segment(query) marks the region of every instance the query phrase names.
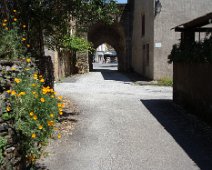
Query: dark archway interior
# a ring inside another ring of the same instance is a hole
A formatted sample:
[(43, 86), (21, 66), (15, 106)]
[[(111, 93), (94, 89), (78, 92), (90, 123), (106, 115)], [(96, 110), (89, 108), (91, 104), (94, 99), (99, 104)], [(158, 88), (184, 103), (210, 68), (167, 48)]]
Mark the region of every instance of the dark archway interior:
[[(99, 23), (97, 24), (92, 26), (89, 31), (88, 34), (88, 40), (93, 43), (93, 46), (95, 49), (100, 45), (104, 43), (110, 44), (115, 50), (117, 52), (118, 62), (118, 66), (119, 66), (118, 70), (123, 71), (124, 65), (124, 58), (126, 54), (125, 35), (122, 27), (120, 24), (116, 24), (108, 25)], [(91, 72), (93, 69), (92, 60), (93, 54), (91, 54), (89, 58), (89, 62), (90, 70)]]

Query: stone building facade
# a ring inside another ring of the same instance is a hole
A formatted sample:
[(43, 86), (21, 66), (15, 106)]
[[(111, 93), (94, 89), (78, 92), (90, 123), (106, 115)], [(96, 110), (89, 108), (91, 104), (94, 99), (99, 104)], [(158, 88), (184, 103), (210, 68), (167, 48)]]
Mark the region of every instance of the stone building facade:
[[(176, 34), (172, 28), (180, 24), (184, 23), (197, 17), (203, 15), (212, 11), (212, 0), (205, 0), (201, 1), (197, 0), (177, 0), (173, 1), (167, 0), (128, 0), (134, 2), (133, 22), (132, 39), (132, 56), (131, 61), (132, 69), (136, 72), (142, 75), (151, 79), (172, 78), (173, 70), (172, 64), (168, 64), (168, 55), (170, 54), (173, 44), (179, 43), (180, 34)], [(156, 14), (156, 5), (157, 1), (161, 3), (162, 6), (161, 11)]]

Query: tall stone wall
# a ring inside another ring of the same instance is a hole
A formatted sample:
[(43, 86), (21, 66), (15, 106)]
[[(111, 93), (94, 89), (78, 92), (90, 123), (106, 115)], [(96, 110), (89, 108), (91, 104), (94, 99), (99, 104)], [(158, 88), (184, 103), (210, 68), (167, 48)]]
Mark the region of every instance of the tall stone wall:
[[(0, 150), (0, 155), (4, 156), (3, 157), (2, 159), (4, 159), (0, 163), (0, 170), (21, 170), (22, 168), (23, 163), (20, 152), (18, 140), (14, 137), (14, 132), (10, 125), (12, 124), (12, 120), (8, 119), (6, 120), (2, 118), (2, 107), (0, 107), (0, 137), (7, 140), (6, 141), (6, 145), (1, 151), (1, 147)], [(0, 60), (0, 106), (2, 106), (2, 102), (8, 97), (8, 93), (4, 92), (10, 88), (10, 83), (7, 78), (8, 74), (14, 74), (17, 72), (12, 68), (16, 68), (18, 67), (18, 63), (13, 63), (6, 61), (4, 61)]]

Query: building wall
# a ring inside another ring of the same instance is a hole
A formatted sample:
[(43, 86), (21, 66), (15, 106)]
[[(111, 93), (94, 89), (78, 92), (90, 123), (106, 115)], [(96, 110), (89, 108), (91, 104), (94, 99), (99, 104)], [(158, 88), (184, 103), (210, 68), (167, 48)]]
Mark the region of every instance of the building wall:
[[(134, 15), (132, 39), (132, 67), (134, 71), (142, 75), (153, 79), (153, 65), (154, 67), (153, 61), (154, 63), (153, 56), (153, 43), (154, 39), (153, 38), (154, 26), (154, 22), (153, 3), (154, 5), (153, 0), (135, 0), (134, 5)], [(146, 43), (150, 45), (149, 61), (149, 65), (146, 64), (144, 56), (144, 52), (143, 47)], [(145, 14), (145, 36), (142, 36), (142, 15)]]
[[(173, 65), (168, 63), (168, 56), (170, 53), (174, 44), (179, 42), (180, 34), (175, 32), (171, 29), (176, 26), (196, 18), (212, 11), (212, 0), (202, 0), (204, 1), (196, 0), (177, 0), (173, 1), (169, 0), (160, 0), (162, 7), (161, 13), (155, 16), (154, 11), (155, 0), (135, 0), (134, 9), (133, 34), (132, 39), (132, 69), (142, 75), (152, 79), (172, 78), (173, 72)], [(150, 62), (148, 67), (145, 61), (145, 55), (143, 49), (143, 45), (149, 43), (150, 45), (149, 52)], [(144, 12), (146, 21), (145, 26), (146, 32), (144, 37), (141, 37), (142, 24), (141, 23), (141, 16)]]
[(173, 44), (178, 43), (180, 38), (180, 33), (176, 33), (175, 31), (170, 29), (176, 26), (189, 21), (205, 14), (212, 11), (212, 0), (178, 0), (174, 1), (166, 0), (160, 0), (162, 5), (162, 9), (160, 14), (155, 17), (154, 28), (154, 47), (157, 43), (158, 46), (161, 42), (161, 48), (155, 47), (154, 50), (154, 79), (159, 79), (165, 77), (172, 77), (173, 73), (173, 68), (172, 64), (167, 64), (167, 58), (170, 53), (172, 49)]

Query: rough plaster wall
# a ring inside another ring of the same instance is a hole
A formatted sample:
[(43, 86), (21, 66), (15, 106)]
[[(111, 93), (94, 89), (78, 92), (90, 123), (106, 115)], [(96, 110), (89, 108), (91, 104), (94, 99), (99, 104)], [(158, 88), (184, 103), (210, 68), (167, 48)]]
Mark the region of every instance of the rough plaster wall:
[(172, 64), (167, 64), (167, 58), (171, 51), (173, 44), (178, 43), (180, 38), (180, 33), (175, 33), (175, 31), (170, 29), (176, 26), (189, 21), (210, 12), (212, 12), (212, 0), (160, 0), (162, 5), (162, 10), (160, 14), (156, 16), (155, 21), (154, 28), (155, 30), (154, 35), (154, 39), (155, 43), (161, 42), (163, 47), (159, 48), (155, 48), (154, 53), (154, 79), (159, 79), (163, 77), (172, 77), (173, 72), (173, 68)]
[[(153, 78), (153, 30), (154, 26), (153, 21), (154, 16), (153, 9), (153, 0), (135, 0), (134, 9), (134, 17), (133, 26), (132, 45), (132, 66), (134, 70), (140, 74), (150, 78)], [(149, 43), (150, 47), (150, 54), (149, 52), (150, 59), (150, 63), (148, 67), (145, 62), (144, 64), (143, 53), (143, 45)], [(142, 14), (145, 14), (145, 22), (146, 20), (145, 27), (145, 35), (143, 38), (141, 35), (142, 20), (141, 19)]]

